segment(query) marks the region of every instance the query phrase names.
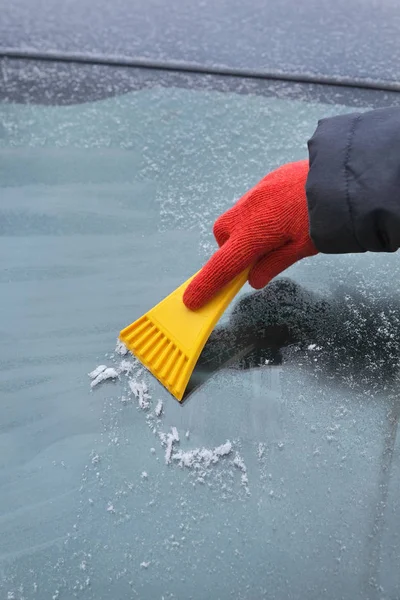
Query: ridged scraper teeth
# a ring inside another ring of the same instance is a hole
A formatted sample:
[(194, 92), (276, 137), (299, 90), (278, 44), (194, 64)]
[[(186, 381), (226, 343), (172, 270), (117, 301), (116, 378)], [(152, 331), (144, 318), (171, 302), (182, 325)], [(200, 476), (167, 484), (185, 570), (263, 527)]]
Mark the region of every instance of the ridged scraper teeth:
[(136, 336), (140, 334), (140, 332), (147, 328), (150, 324), (149, 320), (145, 317), (143, 317), (131, 325), (124, 329), (122, 333), (124, 338), (129, 339)]
[[(185, 368), (183, 368), (179, 374), (179, 376), (176, 382), (175, 383), (174, 390), (173, 390), (175, 395), (181, 399), (183, 394), (184, 389), (185, 389), (188, 382), (187, 377), (187, 373)], [(187, 357), (185, 357), (185, 363), (189, 362), (188, 361)]]
[(133, 343), (135, 350), (139, 350), (141, 354), (144, 354), (144, 349), (146, 346), (146, 342), (153, 336), (157, 333), (157, 330), (155, 326), (150, 324), (150, 325), (149, 329), (142, 332), (139, 336), (134, 339)]
[(150, 353), (147, 358), (149, 362), (150, 362), (155, 366), (154, 360), (158, 357), (160, 357), (161, 354), (169, 343), (169, 340), (160, 331), (160, 336), (156, 345), (152, 351)]
[(180, 356), (177, 358), (175, 366), (174, 366), (169, 379), (169, 384), (173, 387), (186, 360), (186, 357), (184, 353), (180, 353)]
[(155, 372), (159, 372), (159, 370), (163, 364), (165, 359), (172, 350), (173, 346), (172, 342), (169, 340), (167, 340), (168, 342), (166, 346), (157, 359), (154, 364), (152, 370), (154, 369)]
[(178, 357), (180, 350), (172, 345), (173, 349), (170, 355), (167, 359), (160, 372), (160, 377), (163, 378), (170, 380), (169, 379), (168, 375), (175, 362)]
[(157, 353), (162, 345), (162, 340), (164, 337), (162, 332), (158, 331), (154, 336), (154, 333), (152, 337), (147, 343), (142, 350), (142, 354), (147, 357), (146, 358), (150, 363), (154, 357)]

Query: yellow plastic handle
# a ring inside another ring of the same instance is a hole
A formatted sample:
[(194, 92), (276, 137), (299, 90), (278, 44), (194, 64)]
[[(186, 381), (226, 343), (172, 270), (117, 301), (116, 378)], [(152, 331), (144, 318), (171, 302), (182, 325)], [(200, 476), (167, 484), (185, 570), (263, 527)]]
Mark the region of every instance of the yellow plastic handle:
[[(209, 312), (210, 307), (214, 313), (216, 306), (223, 304), (226, 308), (247, 281), (252, 265), (243, 271), (227, 284), (218, 292), (214, 296), (207, 304), (193, 312), (205, 314)], [(186, 289), (192, 281), (201, 271), (199, 270), (175, 291), (180, 292), (182, 299)]]
[(192, 277), (139, 319), (120, 332), (120, 338), (129, 349), (178, 400), (182, 399), (184, 391), (202, 349), (215, 325), (226, 308), (247, 280), (250, 271), (250, 267), (237, 276), (222, 289), (203, 307), (195, 311), (189, 310), (183, 302), (183, 293), (195, 275)]

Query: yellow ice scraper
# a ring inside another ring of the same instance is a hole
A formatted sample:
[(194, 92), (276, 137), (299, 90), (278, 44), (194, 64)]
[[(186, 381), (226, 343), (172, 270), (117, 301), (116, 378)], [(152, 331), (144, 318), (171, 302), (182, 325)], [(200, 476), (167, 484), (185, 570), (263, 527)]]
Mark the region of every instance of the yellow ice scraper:
[(229, 304), (247, 280), (250, 269), (246, 269), (219, 292), (208, 304), (196, 311), (189, 310), (183, 303), (183, 295), (193, 276), (143, 316), (120, 332), (120, 339), (126, 346), (142, 363), (170, 392), (178, 401), (182, 400), (185, 390), (200, 354), (208, 338), (217, 322)]

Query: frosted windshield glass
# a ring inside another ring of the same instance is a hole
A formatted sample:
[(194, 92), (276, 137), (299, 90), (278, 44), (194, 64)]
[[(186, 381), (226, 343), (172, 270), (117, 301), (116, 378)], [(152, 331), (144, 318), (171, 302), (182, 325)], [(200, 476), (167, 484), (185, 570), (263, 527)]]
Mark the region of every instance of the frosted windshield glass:
[(216, 247), (211, 232), (215, 218), (272, 168), (307, 156), (306, 143), (321, 117), (349, 111), (349, 107), (231, 93), (155, 87), (96, 102), (62, 107), (0, 104), (0, 331), (0, 596), (9, 599), (195, 599), (327, 598), (364, 599), (372, 593), (392, 598), (400, 593), (399, 546), (395, 533), (399, 516), (391, 464), (398, 422), (399, 261), (397, 255), (319, 256), (296, 265), (259, 295), (244, 291), (216, 329), (201, 358), (194, 393), (182, 407), (116, 344), (117, 333), (198, 269)]

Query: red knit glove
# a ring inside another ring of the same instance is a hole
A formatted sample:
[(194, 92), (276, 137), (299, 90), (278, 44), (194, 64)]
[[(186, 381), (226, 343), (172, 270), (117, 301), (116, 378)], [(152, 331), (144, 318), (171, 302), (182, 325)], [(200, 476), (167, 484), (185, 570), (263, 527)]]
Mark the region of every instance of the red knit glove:
[(249, 282), (253, 288), (259, 289), (265, 286), (273, 278), (299, 260), (318, 253), (309, 235), (309, 220), (305, 186), (308, 173), (308, 160), (287, 164), (269, 174), (250, 190), (230, 209), (218, 218), (213, 229), (215, 237), (220, 247), (186, 289), (183, 299), (186, 306), (194, 311), (204, 305), (223, 287), (245, 268), (253, 264), (249, 277)]

